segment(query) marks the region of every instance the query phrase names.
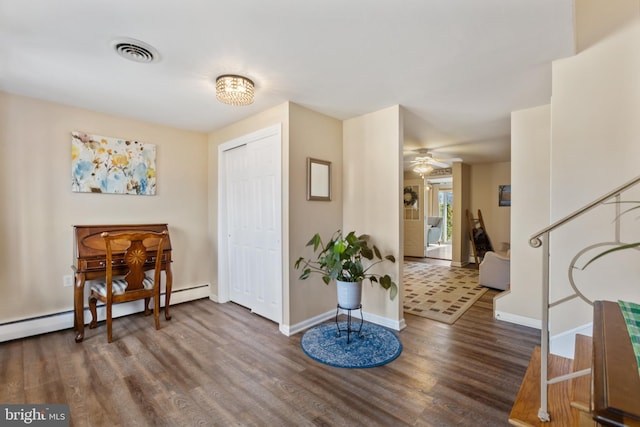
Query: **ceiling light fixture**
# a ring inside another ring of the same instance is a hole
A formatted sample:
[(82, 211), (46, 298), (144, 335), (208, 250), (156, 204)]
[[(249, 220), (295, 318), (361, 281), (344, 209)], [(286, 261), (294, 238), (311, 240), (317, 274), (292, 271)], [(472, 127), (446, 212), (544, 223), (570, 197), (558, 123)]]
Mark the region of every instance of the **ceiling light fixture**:
[(428, 175), (433, 171), (433, 167), (426, 163), (426, 162), (424, 163), (418, 163), (413, 169), (414, 172), (417, 173), (423, 178), (427, 175)]
[(245, 77), (237, 75), (222, 75), (216, 78), (216, 96), (219, 101), (230, 105), (239, 106), (244, 106), (252, 104), (254, 100), (254, 85), (253, 81)]

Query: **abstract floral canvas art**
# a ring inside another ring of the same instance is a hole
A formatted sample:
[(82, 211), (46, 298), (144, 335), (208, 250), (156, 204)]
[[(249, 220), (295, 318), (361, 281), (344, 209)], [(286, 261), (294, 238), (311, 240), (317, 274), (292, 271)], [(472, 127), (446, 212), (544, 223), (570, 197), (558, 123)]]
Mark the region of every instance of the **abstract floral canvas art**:
[(72, 135), (72, 192), (81, 192), (144, 195), (156, 195), (156, 146), (152, 144), (88, 134), (74, 131)]

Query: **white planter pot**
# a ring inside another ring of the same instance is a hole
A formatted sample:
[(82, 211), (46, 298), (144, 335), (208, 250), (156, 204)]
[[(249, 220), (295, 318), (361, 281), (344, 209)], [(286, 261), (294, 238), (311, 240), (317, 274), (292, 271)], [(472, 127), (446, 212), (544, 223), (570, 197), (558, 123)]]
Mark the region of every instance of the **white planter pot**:
[(338, 304), (341, 308), (348, 309), (355, 309), (360, 307), (362, 294), (362, 281), (358, 282), (345, 282), (337, 280), (337, 296)]

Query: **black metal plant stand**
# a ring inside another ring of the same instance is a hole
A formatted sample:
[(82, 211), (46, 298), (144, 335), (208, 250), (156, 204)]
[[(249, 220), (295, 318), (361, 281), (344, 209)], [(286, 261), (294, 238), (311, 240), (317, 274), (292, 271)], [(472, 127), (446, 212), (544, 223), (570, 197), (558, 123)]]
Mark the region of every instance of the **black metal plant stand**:
[[(336, 318), (335, 320), (337, 328), (337, 337), (340, 337), (342, 332), (347, 332), (347, 344), (351, 343), (350, 342), (350, 333), (356, 333), (359, 338), (363, 338), (364, 334), (361, 333), (363, 322), (362, 304), (355, 308), (344, 308), (337, 304)], [(352, 310), (360, 310), (360, 318), (359, 326), (357, 332), (352, 326)], [(341, 329), (338, 321), (338, 317), (340, 313), (340, 310), (347, 310), (347, 327)]]

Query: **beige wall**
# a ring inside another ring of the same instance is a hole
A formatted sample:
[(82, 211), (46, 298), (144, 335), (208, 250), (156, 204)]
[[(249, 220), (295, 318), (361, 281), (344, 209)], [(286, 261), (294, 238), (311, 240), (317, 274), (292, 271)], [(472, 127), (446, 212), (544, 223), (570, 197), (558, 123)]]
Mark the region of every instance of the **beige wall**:
[[(343, 124), (343, 159), (344, 163), (343, 180), (343, 225), (346, 232), (354, 230), (358, 233), (370, 234), (381, 251), (386, 254), (391, 253), (399, 260), (393, 265), (386, 263), (383, 267), (401, 287), (401, 268), (403, 252), (401, 239), (402, 233), (401, 211), (402, 207), (402, 112), (400, 106), (393, 106), (382, 110), (347, 120)], [(388, 293), (378, 286), (365, 285), (363, 291), (363, 306), (365, 311), (374, 315), (400, 322), (402, 318), (402, 290), (394, 301), (389, 301)]]
[[(549, 225), (550, 146), (551, 134), (551, 107), (547, 105), (511, 113), (511, 183), (512, 187), (511, 232), (514, 237), (511, 242), (511, 283), (510, 292), (503, 294), (495, 300), (495, 310), (499, 318), (507, 316), (513, 320), (520, 318), (537, 319), (541, 319), (541, 310), (542, 250), (529, 246), (529, 235)], [(530, 323), (523, 319), (520, 323)]]
[[(471, 209), (471, 197), (470, 193), (471, 183), (471, 166), (463, 163), (455, 163), (452, 165), (453, 173), (453, 209), (452, 258), (451, 265), (460, 267), (468, 264), (469, 258), (472, 254), (470, 247), (469, 230), (466, 211)], [(472, 213), (475, 218), (477, 213)]]
[[(552, 142), (551, 157), (551, 221), (555, 221), (638, 175), (640, 122), (637, 117), (640, 107), (640, 12), (636, 12), (634, 22), (576, 56), (553, 63), (553, 95), (551, 105)], [(585, 216), (554, 233), (551, 240), (551, 250), (555, 260), (551, 265), (551, 280), (557, 285), (550, 291), (553, 299), (569, 292), (566, 267), (576, 253), (588, 245), (604, 241), (613, 241), (615, 237), (613, 206)], [(576, 278), (579, 287), (586, 292), (590, 299), (609, 298), (631, 298), (638, 301), (640, 296), (634, 284), (640, 272), (640, 264), (635, 260), (624, 261), (611, 256), (603, 266), (609, 263), (609, 271), (600, 271), (598, 266), (590, 267), (588, 272)], [(552, 319), (555, 330), (573, 327), (591, 318), (591, 307), (577, 301), (566, 307), (573, 315)], [(622, 230), (622, 240), (638, 241), (638, 222), (634, 215), (629, 215), (629, 227)]]
[(621, 27), (634, 20), (640, 12), (640, 0), (575, 0), (574, 5), (574, 10), (576, 47), (577, 53), (596, 44), (616, 31)]
[[(283, 324), (289, 326), (334, 309), (335, 289), (320, 283), (300, 282), (292, 265), (311, 235), (317, 231), (328, 235), (343, 225), (343, 178), (342, 122), (288, 102), (207, 135), (185, 131), (27, 98), (0, 93), (1, 148), (0, 169), (2, 174), (0, 222), (6, 243), (0, 247), (0, 287), (5, 296), (0, 302), (0, 323), (72, 310), (72, 288), (62, 288), (62, 276), (71, 274), (73, 246), (72, 224), (165, 222), (169, 224), (174, 252), (174, 291), (210, 282), (213, 300), (217, 294), (217, 148), (219, 144), (278, 123), (282, 125), (283, 150), (283, 188), (284, 272)], [(70, 133), (73, 129), (101, 135), (130, 138), (157, 145), (158, 192), (156, 196), (124, 196), (71, 193), (70, 188)], [(306, 200), (306, 160), (309, 156), (332, 161), (333, 202), (311, 202)], [(399, 161), (391, 169), (395, 176), (393, 214), (389, 222), (394, 224), (395, 232), (388, 233), (394, 243), (387, 243), (382, 235), (378, 242), (382, 248), (396, 252), (399, 244), (400, 178), (399, 114), (397, 106), (391, 120), (395, 143), (394, 154)], [(398, 317), (400, 298), (394, 302), (394, 318)], [(380, 159), (388, 160), (389, 146)], [(394, 276), (399, 278), (398, 263), (394, 267)], [(295, 282), (295, 287), (289, 288), (289, 281)]]
[[(294, 269), (295, 260), (302, 256), (312, 255), (311, 248), (305, 248), (306, 244), (316, 232), (320, 233), (325, 242), (334, 232), (342, 227), (343, 191), (343, 183), (342, 122), (292, 103), (290, 107), (290, 163), (289, 208), (290, 224), (289, 231), (290, 261), (288, 273), (290, 277), (289, 301), (291, 305), (290, 324), (294, 325), (310, 318), (335, 309), (336, 299), (335, 283), (326, 286), (318, 275), (303, 281), (299, 280), (300, 271)], [(332, 201), (306, 201), (306, 158), (310, 157), (331, 162)]]
[(498, 185), (509, 185), (511, 182), (511, 166), (510, 162), (502, 162), (500, 163), (495, 163), (472, 165), (470, 169), (470, 204), (474, 217), (477, 217), (477, 210), (481, 210), (487, 232), (495, 250), (504, 250), (501, 243), (510, 243), (511, 207), (498, 207)]
[[(0, 255), (0, 323), (65, 311), (73, 309), (73, 289), (63, 287), (62, 276), (72, 274), (70, 266), (73, 262), (73, 224), (168, 223), (174, 255), (174, 290), (209, 283), (208, 264), (210, 251), (206, 233), (207, 225), (207, 182), (206, 135), (103, 114), (0, 92), (0, 233), (2, 237)], [(76, 130), (101, 135), (133, 139), (157, 145), (157, 196), (146, 196), (71, 193), (71, 131)]]
[[(541, 269), (541, 250), (525, 248), (530, 236), (545, 226), (564, 217), (600, 196), (638, 175), (640, 122), (637, 118), (640, 107), (640, 26), (640, 13), (636, 13), (634, 22), (573, 57), (553, 63), (553, 94), (550, 106), (514, 113), (512, 144), (513, 221), (512, 230), (512, 293), (497, 301), (497, 310), (516, 315), (540, 319), (541, 275), (533, 270), (535, 264)], [(584, 248), (595, 243), (615, 240), (614, 206), (603, 206), (551, 233), (550, 295), (552, 301), (569, 295), (571, 290), (567, 273), (570, 261)], [(610, 256), (598, 266), (590, 266), (588, 271), (572, 270), (578, 288), (591, 300), (600, 299), (640, 301), (640, 295), (635, 284), (640, 271), (637, 254), (629, 251), (619, 256)], [(577, 299), (550, 312), (551, 333), (555, 334), (579, 327), (591, 321), (592, 307)], [(637, 217), (631, 216), (622, 224), (621, 241), (638, 241), (640, 234)], [(549, 190), (545, 191), (547, 172), (546, 150), (549, 154)], [(627, 200), (637, 200), (640, 191), (636, 189)], [(580, 259), (585, 261), (596, 252), (588, 251)], [(548, 141), (545, 134), (548, 127), (551, 135)], [(548, 222), (544, 224), (547, 208), (549, 213)], [(523, 200), (523, 189), (530, 192)]]

